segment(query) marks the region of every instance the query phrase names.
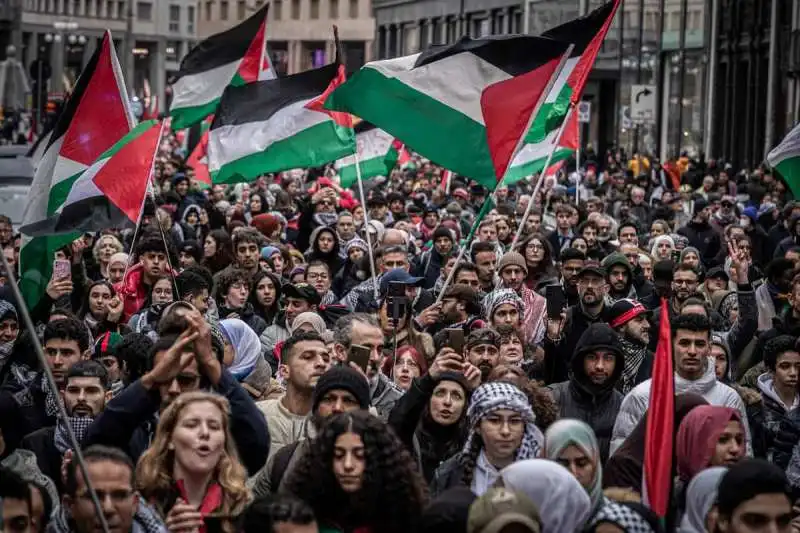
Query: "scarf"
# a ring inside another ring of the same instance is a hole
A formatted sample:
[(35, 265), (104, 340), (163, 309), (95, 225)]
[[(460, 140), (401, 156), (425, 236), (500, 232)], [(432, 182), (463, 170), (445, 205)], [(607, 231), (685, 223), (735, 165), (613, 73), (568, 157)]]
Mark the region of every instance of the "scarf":
[(512, 384), (504, 382), (490, 382), (482, 385), (475, 390), (471, 398), (467, 413), (468, 424), (470, 429), (469, 434), (462, 449), (463, 454), (469, 453), (480, 421), (493, 412), (504, 409), (513, 411), (521, 415), (525, 424), (525, 428), (522, 440), (515, 457), (516, 461), (538, 457), (544, 441), (544, 436), (535, 424), (535, 416), (526, 395), (522, 391)]
[(628, 533), (652, 533), (653, 530), (649, 523), (638, 513), (627, 505), (616, 503), (608, 500), (600, 510), (593, 518), (589, 527), (594, 527), (602, 523), (610, 523), (618, 526), (624, 531)]
[[(335, 213), (315, 213), (312, 218), (314, 223), (319, 226), (326, 227), (333, 227), (337, 223), (339, 214)], [(313, 243), (310, 244), (313, 246)]]
[(647, 346), (632, 342), (620, 335), (619, 340), (624, 356), (624, 366), (622, 375), (621, 390), (622, 394), (627, 394), (635, 385), (635, 379), (647, 353)]
[[(63, 455), (67, 450), (72, 449), (68, 434), (67, 427), (63, 419), (59, 417), (56, 423), (54, 438), (55, 445), (59, 452)], [(67, 420), (75, 436), (77, 443), (81, 443), (93, 421), (92, 417), (68, 417)]]
[[(223, 499), (222, 487), (216, 483), (211, 483), (208, 487), (198, 510), (203, 518), (212, 513), (222, 505)], [(184, 482), (181, 478), (176, 483), (179, 492), (184, 501), (189, 502), (188, 494), (187, 494)], [(199, 533), (207, 533), (207, 528), (205, 524), (199, 528)]]
[(482, 301), (483, 310), (487, 321), (491, 323), (491, 318), (494, 312), (500, 305), (507, 304), (512, 304), (517, 308), (520, 318), (521, 323), (524, 316), (524, 304), (522, 300), (513, 289), (504, 288), (502, 289), (497, 289), (487, 294)]
[(51, 388), (43, 372), (42, 374), (40, 384), (42, 390), (45, 394), (45, 407), (47, 416), (52, 417), (58, 417), (59, 413), (59, 399), (56, 393)]

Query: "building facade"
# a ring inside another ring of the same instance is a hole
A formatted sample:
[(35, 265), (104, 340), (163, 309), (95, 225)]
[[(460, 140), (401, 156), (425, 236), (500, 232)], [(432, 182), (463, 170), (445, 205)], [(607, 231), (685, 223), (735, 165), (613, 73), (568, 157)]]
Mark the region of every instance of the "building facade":
[[(129, 89), (135, 95), (143, 96), (146, 87), (163, 102), (168, 75), (178, 70), (180, 61), (197, 40), (197, 0), (7, 0), (13, 18), (14, 7), (21, 10), (15, 35), (10, 31), (2, 45), (14, 43), (20, 48), (17, 55), (31, 75), (32, 83), (41, 75), (43, 84), (51, 95), (57, 95), (70, 89), (107, 29), (111, 31)], [(124, 43), (129, 30), (132, 37), (131, 52), (126, 52)], [(30, 66), (40, 57), (45, 67), (40, 71)], [(165, 105), (159, 104), (161, 111)]]
[[(374, 34), (374, 21), (370, 0), (271, 0), (268, 16), (267, 33), (269, 50), (274, 67), (279, 75), (290, 74), (321, 66), (332, 61), (335, 56), (335, 50), (332, 27), (336, 24), (344, 52), (348, 70), (356, 69), (371, 59)], [(198, 38), (203, 38), (228, 28), (240, 22), (262, 6), (264, 0), (199, 0)]]

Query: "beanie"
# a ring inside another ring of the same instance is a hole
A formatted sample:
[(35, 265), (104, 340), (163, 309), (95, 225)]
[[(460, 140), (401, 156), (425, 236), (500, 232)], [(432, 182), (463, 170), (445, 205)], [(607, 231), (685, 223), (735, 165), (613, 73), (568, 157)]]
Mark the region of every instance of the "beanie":
[(250, 224), (266, 237), (269, 237), (275, 233), (281, 226), (281, 221), (275, 215), (268, 213), (265, 213), (254, 216)]
[(513, 251), (507, 251), (502, 257), (497, 267), (497, 272), (501, 273), (503, 269), (507, 266), (514, 265), (520, 267), (527, 277), (528, 272), (528, 268), (526, 262), (524, 258), (520, 253)]
[(316, 412), (320, 402), (329, 391), (334, 390), (344, 390), (350, 392), (357, 400), (361, 409), (368, 409), (370, 402), (370, 394), (369, 385), (362, 375), (353, 369), (346, 366), (336, 366), (331, 368), (319, 378), (313, 392), (312, 401), (312, 412)]
[(434, 242), (441, 237), (445, 237), (451, 240), (451, 243), (454, 239), (452, 229), (439, 225), (433, 233), (432, 238)]

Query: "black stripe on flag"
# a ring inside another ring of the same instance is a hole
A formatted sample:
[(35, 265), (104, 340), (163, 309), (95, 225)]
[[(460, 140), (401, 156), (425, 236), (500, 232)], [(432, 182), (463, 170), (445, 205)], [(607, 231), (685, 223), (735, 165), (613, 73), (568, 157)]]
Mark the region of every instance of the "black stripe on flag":
[(241, 59), (245, 55), (261, 26), (265, 22), (269, 4), (265, 4), (260, 10), (238, 25), (223, 32), (215, 34), (196, 45), (181, 62), (179, 72), (172, 77), (170, 83), (174, 84), (177, 80), (185, 76), (205, 72)]
[(355, 125), (353, 129), (356, 134), (369, 132), (377, 127), (375, 125), (367, 121), (361, 120)]
[(570, 55), (572, 57), (579, 57), (601, 30), (606, 21), (613, 11), (615, 2), (616, 1), (612, 0), (594, 10), (582, 17), (577, 18), (547, 31), (542, 34), (545, 37), (561, 41), (574, 43), (574, 47)]
[(542, 37), (530, 36), (510, 35), (512, 36), (495, 36), (479, 39), (475, 39), (465, 36), (452, 45), (442, 47), (438, 46), (430, 48), (421, 54), (415, 63), (414, 68), (433, 63), (461, 53), (470, 53), (504, 71), (513, 77), (529, 72), (558, 57), (566, 51), (568, 43)]
[(105, 196), (96, 196), (83, 199), (71, 204), (64, 206), (61, 212), (39, 222), (26, 226), (25, 234), (32, 237), (71, 233), (75, 231), (96, 232), (111, 228), (119, 229), (134, 228), (133, 224), (125, 213), (118, 208)]
[(279, 78), (252, 83), (236, 87), (228, 86), (222, 96), (210, 130), (224, 126), (266, 121), (276, 112), (296, 102), (315, 98), (325, 92), (332, 80), (336, 77), (339, 66), (336, 62), (323, 67)]

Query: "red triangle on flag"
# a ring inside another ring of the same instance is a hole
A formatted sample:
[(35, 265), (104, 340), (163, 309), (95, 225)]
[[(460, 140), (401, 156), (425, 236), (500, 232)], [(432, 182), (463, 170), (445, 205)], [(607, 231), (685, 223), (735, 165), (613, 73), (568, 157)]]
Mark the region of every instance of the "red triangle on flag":
[(132, 221), (136, 224), (144, 200), (161, 134), (161, 123), (158, 122), (137, 137), (121, 147), (105, 163), (93, 177), (93, 181), (99, 190)]
[(259, 76), (262, 66), (262, 58), (265, 54), (264, 51), (266, 44), (266, 16), (258, 31), (254, 37), (247, 51), (241, 61), (238, 73), (242, 80), (246, 83), (252, 83), (259, 80)]
[(62, 157), (89, 166), (119, 139), (119, 133), (115, 136), (112, 132), (128, 132), (132, 126), (127, 111), (128, 102), (123, 101), (124, 89), (121, 73), (117, 72), (118, 66), (114, 64), (110, 36), (106, 32), (101, 45), (102, 49), (97, 63), (72, 119), (72, 124), (79, 124), (80, 127), (70, 127), (64, 136), (64, 140), (59, 152)]
[(353, 128), (353, 118), (349, 113), (343, 112), (332, 111), (324, 108), (324, 104), (328, 97), (335, 89), (346, 81), (346, 77), (344, 65), (339, 64), (336, 76), (331, 82), (322, 94), (304, 106), (308, 109), (328, 114), (334, 122), (340, 126)]
[(207, 162), (207, 151), (209, 131), (204, 132), (196, 146), (187, 159), (186, 165), (194, 170), (194, 179), (200, 183), (203, 188), (209, 188), (212, 184)]

